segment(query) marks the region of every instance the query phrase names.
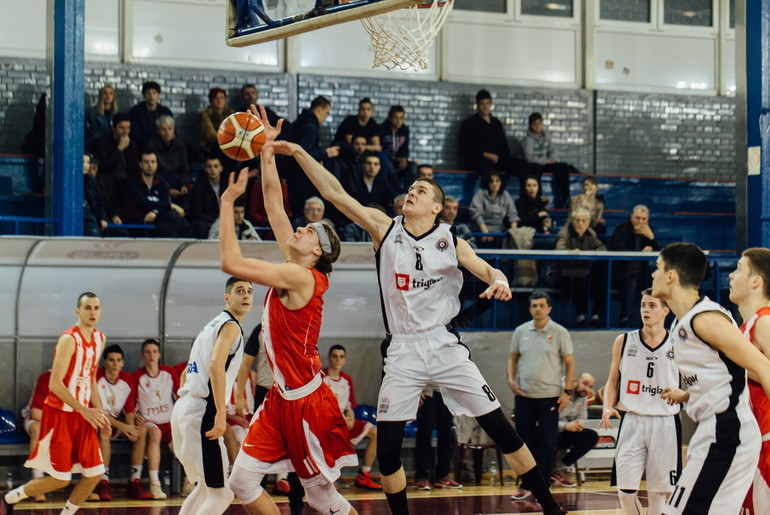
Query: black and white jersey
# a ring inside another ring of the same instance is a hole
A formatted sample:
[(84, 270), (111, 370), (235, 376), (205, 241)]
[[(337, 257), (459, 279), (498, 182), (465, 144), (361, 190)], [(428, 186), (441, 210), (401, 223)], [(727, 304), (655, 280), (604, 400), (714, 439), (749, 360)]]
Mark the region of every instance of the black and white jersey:
[(624, 335), (620, 365), (619, 392), (619, 409), (635, 413), (639, 415), (660, 416), (676, 415), (680, 410), (680, 405), (669, 405), (660, 397), (666, 387), (679, 387), (679, 374), (674, 357), (673, 343), (667, 332), (663, 342), (655, 349), (650, 347), (643, 341), (639, 330), (634, 330)]
[(230, 398), (232, 390), (243, 356), (243, 333), (237, 320), (227, 311), (223, 311), (203, 328), (193, 343), (186, 371), (186, 380), (184, 386), (180, 388), (179, 395), (189, 395), (207, 399), (210, 395), (210, 379), (209, 368), (212, 361), (214, 348), (220, 332), (226, 323), (235, 323), (239, 328), (238, 335), (230, 345), (226, 367), (226, 401)]
[(382, 241), (376, 255), (382, 306), (387, 331), (392, 334), (417, 334), (426, 332), (438, 327), (448, 325), (460, 310), (459, 294), (463, 283), (462, 273), (458, 267), (455, 236), (450, 231), (450, 225), (437, 223), (429, 232), (418, 238), (410, 234), (403, 226), (403, 217), (397, 216)]
[(671, 337), (674, 345), (675, 359), (682, 379), (690, 396), (687, 406), (687, 413), (694, 420), (699, 422), (711, 416), (734, 408), (740, 402), (747, 403), (746, 388), (746, 371), (733, 362), (722, 353), (700, 338), (692, 328), (692, 320), (702, 313), (716, 311), (724, 315), (735, 325), (735, 321), (725, 308), (703, 296), (681, 320), (676, 320), (671, 331)]

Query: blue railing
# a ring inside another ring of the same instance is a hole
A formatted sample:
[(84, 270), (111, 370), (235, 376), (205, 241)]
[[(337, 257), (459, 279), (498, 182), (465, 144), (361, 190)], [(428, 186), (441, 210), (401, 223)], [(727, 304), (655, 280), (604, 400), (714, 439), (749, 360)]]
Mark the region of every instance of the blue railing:
[[(54, 223), (54, 219), (41, 217), (17, 216), (10, 216), (0, 215), (0, 234), (10, 234), (17, 235), (22, 234), (39, 236), (46, 235), (48, 231), (46, 226)], [(13, 227), (13, 231), (6, 231), (4, 227), (7, 224)], [(22, 224), (26, 224), (29, 229), (22, 229)]]

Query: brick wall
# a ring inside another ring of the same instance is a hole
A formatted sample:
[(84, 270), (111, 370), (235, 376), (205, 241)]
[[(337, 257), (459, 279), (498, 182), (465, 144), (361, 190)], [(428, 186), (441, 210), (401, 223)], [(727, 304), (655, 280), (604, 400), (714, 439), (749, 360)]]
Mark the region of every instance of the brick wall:
[[(534, 111), (542, 112), (561, 159), (584, 171), (602, 173), (675, 177), (688, 176), (734, 179), (734, 99), (714, 97), (494, 86), (490, 86), (494, 101), (494, 115), (503, 121), (513, 145), (526, 134), (527, 116)], [(141, 85), (146, 80), (157, 80), (163, 88), (161, 99), (176, 115), (179, 138), (191, 144), (197, 141), (198, 113), (206, 106), (208, 87), (218, 86), (228, 91), (231, 105), (236, 105), (240, 86), (247, 82), (256, 83), (266, 104), (292, 120), (317, 94), (328, 96), (333, 103), (332, 114), (325, 125), (323, 136), (327, 143), (345, 115), (356, 113), (358, 99), (369, 96), (375, 104), (375, 118), (382, 122), (390, 105), (402, 104), (407, 112), (407, 123), (412, 129), (412, 154), (418, 161), (449, 169), (460, 168), (456, 145), (460, 122), (472, 113), (477, 85), (401, 80), (391, 80), (275, 73), (250, 74), (243, 71), (207, 71), (198, 69), (88, 62), (86, 66), (86, 106), (94, 105), (99, 87), (107, 83), (115, 84), (120, 110), (126, 110), (141, 99)], [(35, 105), (46, 84), (45, 65), (41, 60), (0, 57), (0, 153), (19, 153), (26, 132), (30, 131)]]

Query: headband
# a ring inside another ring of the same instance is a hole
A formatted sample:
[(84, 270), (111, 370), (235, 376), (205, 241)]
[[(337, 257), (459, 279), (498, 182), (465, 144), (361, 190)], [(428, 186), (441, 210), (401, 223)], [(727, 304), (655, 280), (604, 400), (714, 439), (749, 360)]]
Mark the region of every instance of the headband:
[(325, 229), (325, 225), (320, 222), (315, 222), (310, 224), (314, 227), (318, 236), (319, 240), (320, 246), (323, 252), (327, 253), (331, 253), (331, 243), (328, 235)]

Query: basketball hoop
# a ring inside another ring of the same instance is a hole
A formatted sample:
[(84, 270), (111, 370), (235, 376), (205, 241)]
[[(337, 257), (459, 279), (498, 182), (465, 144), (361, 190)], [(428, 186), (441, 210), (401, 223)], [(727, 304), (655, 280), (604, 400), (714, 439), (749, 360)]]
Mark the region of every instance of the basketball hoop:
[(387, 12), (360, 20), (371, 37), (374, 54), (373, 67), (398, 68), (405, 70), (411, 69), (418, 71), (428, 68), (428, 51), (445, 22), (454, 4), (454, 0), (432, 0), (402, 10)]

